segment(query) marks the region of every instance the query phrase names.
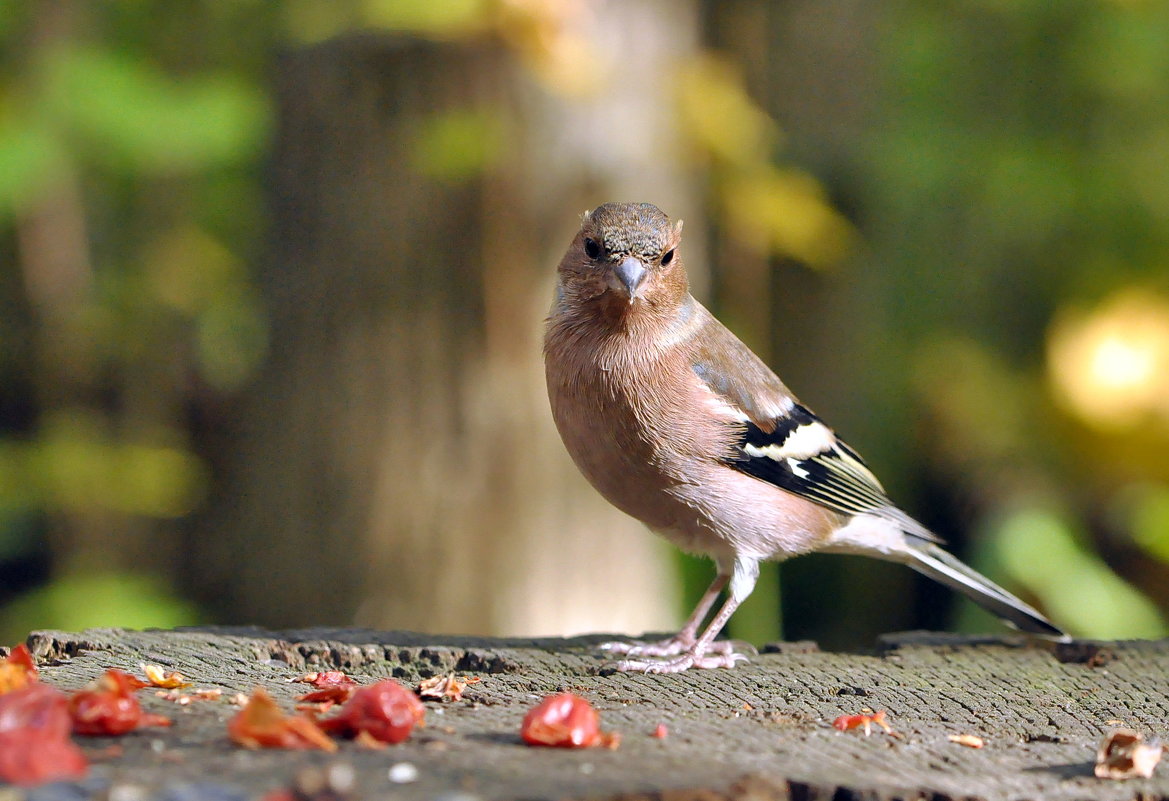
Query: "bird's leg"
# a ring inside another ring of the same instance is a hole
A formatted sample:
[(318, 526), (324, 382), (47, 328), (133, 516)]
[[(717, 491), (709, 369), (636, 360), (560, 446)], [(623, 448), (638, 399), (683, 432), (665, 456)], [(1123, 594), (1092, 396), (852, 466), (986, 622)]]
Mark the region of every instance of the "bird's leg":
[(751, 593), (758, 577), (758, 559), (737, 556), (730, 579), (730, 593), (726, 601), (700, 637), (689, 648), (672, 659), (662, 661), (634, 659), (618, 662), (616, 668), (621, 671), (639, 671), (649, 673), (672, 673), (681, 672), (691, 668), (731, 668), (740, 661), (746, 662), (748, 657), (729, 648), (714, 648), (714, 639), (725, 626), (737, 608)]
[[(678, 655), (690, 649), (696, 643), (699, 628), (712, 607), (719, 594), (731, 578), (731, 574), (720, 570), (701, 598), (693, 612), (679, 632), (674, 636), (658, 642), (613, 642), (603, 643), (600, 648), (610, 653), (623, 655), (664, 657)], [(734, 648), (731, 642), (718, 642), (710, 650), (721, 652), (728, 652)]]
[(741, 602), (730, 596), (724, 604), (701, 637), (688, 649), (672, 659), (662, 660), (627, 659), (617, 663), (616, 668), (621, 671), (637, 671), (649, 673), (672, 673), (681, 672), (692, 667), (705, 668), (733, 667), (738, 661), (747, 661), (747, 656), (729, 649), (715, 651), (710, 648), (714, 638), (725, 625)]

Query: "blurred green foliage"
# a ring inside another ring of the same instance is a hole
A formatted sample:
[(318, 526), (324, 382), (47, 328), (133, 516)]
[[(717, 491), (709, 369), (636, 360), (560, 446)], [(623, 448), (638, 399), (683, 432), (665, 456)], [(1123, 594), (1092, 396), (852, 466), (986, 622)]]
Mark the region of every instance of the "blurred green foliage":
[(97, 574), (88, 576), (70, 575), (42, 586), (0, 609), (0, 640), (13, 643), (27, 636), (31, 620), (37, 628), (76, 631), (94, 627), (167, 628), (200, 622), (200, 613), (191, 605), (176, 599), (172, 589), (162, 580), (156, 577), (131, 574)]
[[(951, 0), (942, 3), (906, 2), (890, 7), (879, 37), (884, 73), (881, 120), (868, 144), (861, 229), (872, 265), (863, 286), (884, 306), (882, 371), (895, 364), (909, 365), (912, 387), (905, 400), (921, 412), (916, 458), (956, 487), (962, 504), (973, 511), (974, 564), (1034, 598), (1074, 634), (1102, 637), (1165, 635), (1166, 570), (1143, 561), (1136, 551), (1169, 538), (1169, 521), (1158, 504), (1169, 476), (1162, 454), (1169, 441), (1165, 375), (1169, 362), (1160, 332), (1169, 328), (1169, 51), (1159, 45), (1169, 33), (1169, 8), (1165, 4), (1076, 0), (1064, 3)], [(1149, 297), (1145, 327), (1114, 335), (1117, 326), (1097, 320), (1132, 320), (1132, 310), (1109, 311), (1114, 294), (1134, 285)], [(898, 462), (898, 446), (886, 440), (886, 458)], [(1124, 515), (1108, 512), (1123, 498)]]
[(1158, 483), (1138, 483), (1129, 486), (1118, 500), (1122, 517), (1121, 524), (1132, 531), (1134, 541), (1151, 556), (1160, 561), (1169, 564), (1169, 485)]
[(140, 440), (125, 436), (115, 438), (102, 431), (99, 421), (60, 414), (44, 420), (37, 438), (28, 442), (0, 441), (0, 510), (7, 512), (52, 509), (84, 514), (105, 509), (123, 514), (156, 518), (180, 517), (193, 511), (206, 480), (204, 464), (183, 448), (158, 444), (156, 438), (143, 435)]
[(995, 558), (1002, 561), (1005, 574), (1034, 592), (1057, 619), (1068, 620), (1078, 634), (1115, 639), (1162, 636), (1166, 630), (1166, 622), (1151, 601), (1109, 569), (1088, 544), (1084, 533), (1074, 522), (1037, 504), (1006, 513), (1001, 520), (989, 521), (989, 545)]
[[(95, 4), (7, 3), (0, 25), (0, 222), (4, 261), (0, 411), (0, 606), (6, 603), (0, 628), (8, 639), (36, 626), (169, 625), (197, 620), (195, 609), (172, 598), (171, 578), (138, 571), (174, 572), (174, 546), (161, 522), (184, 517), (197, 508), (206, 492), (210, 473), (184, 413), (198, 396), (230, 392), (246, 381), (265, 353), (265, 324), (250, 273), (262, 230), (261, 179), (271, 114), (264, 73), (273, 41), (258, 4), (127, 2)], [(130, 554), (144, 550), (160, 553), (156, 565), (137, 564)]]
[(499, 161), (505, 142), (505, 123), (500, 116), (476, 111), (459, 110), (434, 114), (420, 121), (414, 139), (413, 165), (420, 174), (441, 179), (458, 179), (476, 176)]
[(743, 76), (727, 59), (711, 55), (694, 59), (682, 67), (678, 80), (678, 115), (682, 132), (708, 168), (711, 180), (712, 204), (718, 211), (718, 225), (749, 249), (763, 254), (796, 259), (812, 267), (826, 267), (839, 263), (850, 247), (854, 233), (848, 221), (831, 205), (819, 180), (789, 164), (778, 163), (776, 157), (783, 140), (777, 122), (748, 94)]

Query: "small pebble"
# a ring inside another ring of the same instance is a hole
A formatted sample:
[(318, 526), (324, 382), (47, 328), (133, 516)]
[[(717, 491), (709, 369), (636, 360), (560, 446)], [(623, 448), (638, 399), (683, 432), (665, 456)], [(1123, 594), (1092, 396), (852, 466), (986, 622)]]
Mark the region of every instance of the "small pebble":
[(127, 783), (119, 783), (110, 787), (108, 794), (109, 801), (148, 801), (151, 795), (145, 787), (139, 785)]
[(419, 771), (412, 763), (404, 762), (399, 762), (391, 766), (388, 771), (388, 777), (391, 782), (397, 784), (401, 784), (410, 783), (418, 780), (419, 775)]
[(328, 787), (336, 793), (343, 795), (352, 792), (356, 782), (356, 770), (352, 765), (346, 762), (337, 762), (329, 765), (327, 773)]
[(314, 766), (301, 769), (294, 778), (293, 788), (298, 795), (305, 798), (320, 796), (342, 797), (348, 795), (354, 786), (357, 775), (353, 766), (345, 762), (336, 762), (323, 766)]

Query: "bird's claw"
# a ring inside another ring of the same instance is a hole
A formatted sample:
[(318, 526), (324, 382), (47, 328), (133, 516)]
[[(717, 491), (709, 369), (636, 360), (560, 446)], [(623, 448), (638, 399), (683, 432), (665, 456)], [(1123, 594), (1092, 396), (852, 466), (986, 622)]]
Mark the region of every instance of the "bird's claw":
[(747, 655), (732, 651), (721, 653), (708, 651), (702, 654), (685, 653), (668, 660), (622, 660), (615, 665), (616, 670), (624, 672), (641, 672), (649, 674), (679, 673), (691, 668), (703, 669), (732, 668), (739, 662), (749, 662)]

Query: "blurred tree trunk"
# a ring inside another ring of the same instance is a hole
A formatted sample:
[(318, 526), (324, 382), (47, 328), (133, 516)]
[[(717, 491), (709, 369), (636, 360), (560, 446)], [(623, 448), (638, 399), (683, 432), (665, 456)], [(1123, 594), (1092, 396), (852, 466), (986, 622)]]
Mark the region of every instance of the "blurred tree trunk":
[[(570, 99), (496, 45), (366, 37), (338, 40), (291, 53), (280, 61), (278, 142), (273, 166), (274, 240), (261, 280), (270, 315), (270, 357), (238, 411), (234, 431), (221, 447), (222, 471), (191, 586), (222, 618), (272, 625), (328, 623), (483, 633), (534, 633), (667, 627), (677, 618), (675, 582), (661, 546), (635, 522), (609, 508), (578, 475), (564, 452), (547, 411), (540, 348), (555, 266), (584, 209), (609, 199), (655, 199), (673, 213), (695, 208), (690, 182), (679, 173), (670, 112), (647, 99), (636, 73), (653, 74), (697, 40), (690, 6), (649, 1), (617, 4), (593, 21), (624, 59), (608, 81)], [(695, 251), (700, 251), (701, 227), (686, 227)], [(466, 160), (477, 150), (486, 162), (481, 170)]]
[[(16, 259), (28, 305), (32, 370), (31, 380), (37, 412), (36, 436), (43, 441), (76, 443), (104, 439), (119, 428), (132, 430), (144, 422), (128, 407), (112, 413), (100, 404), (103, 392), (109, 393), (108, 379), (97, 367), (99, 345), (90, 326), (97, 292), (82, 178), (75, 164), (66, 162), (41, 196), (20, 210), (15, 221)], [(115, 573), (148, 563), (170, 565), (150, 550), (150, 526), (144, 520), (90, 499), (82, 503), (51, 503), (44, 519), (53, 577)], [(38, 2), (30, 16), (32, 21), (27, 70), (43, 82), (48, 53), (73, 47), (93, 22), (90, 8), (77, 2)], [(122, 381), (115, 391), (129, 395), (131, 381)], [(155, 396), (168, 396), (164, 388), (155, 386)], [(76, 462), (57, 469), (69, 470)]]

